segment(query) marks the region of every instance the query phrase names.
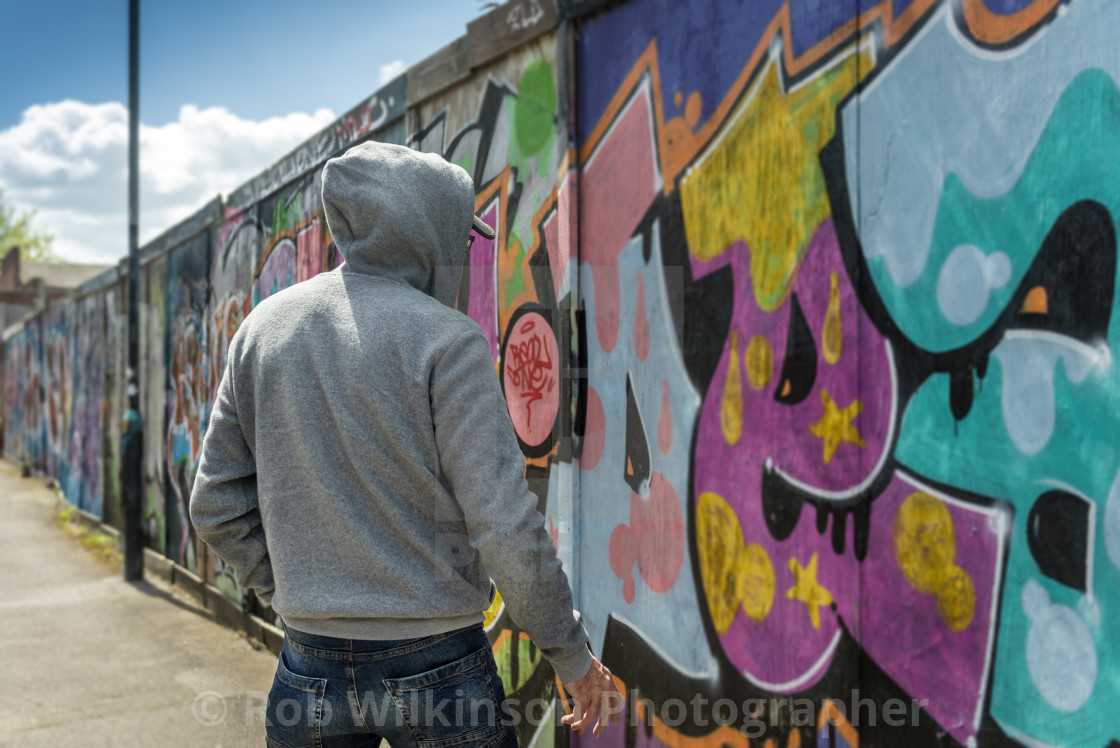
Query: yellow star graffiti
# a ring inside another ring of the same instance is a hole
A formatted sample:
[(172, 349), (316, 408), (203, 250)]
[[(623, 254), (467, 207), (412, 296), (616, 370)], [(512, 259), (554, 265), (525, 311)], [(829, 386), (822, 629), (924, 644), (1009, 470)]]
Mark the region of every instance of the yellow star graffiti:
[(857, 399), (843, 409), (839, 408), (826, 389), (822, 387), (820, 396), (824, 411), (820, 419), (809, 426), (809, 432), (823, 440), (823, 462), (828, 465), (841, 443), (851, 443), (863, 449), (865, 443), (856, 427), (852, 422), (862, 411), (862, 402)]
[(807, 567), (802, 567), (795, 557), (789, 560), (789, 569), (793, 573), (795, 580), (794, 586), (787, 591), (787, 599), (797, 600), (804, 603), (808, 612), (814, 629), (820, 629), (820, 618), (819, 607), (832, 605), (833, 599), (831, 593), (817, 581), (818, 557), (814, 552)]

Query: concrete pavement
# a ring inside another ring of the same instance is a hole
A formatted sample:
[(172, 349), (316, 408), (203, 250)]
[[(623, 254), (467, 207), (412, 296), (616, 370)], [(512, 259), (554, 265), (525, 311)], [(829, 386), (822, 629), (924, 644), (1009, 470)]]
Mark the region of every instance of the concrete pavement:
[(208, 619), (198, 607), (157, 580), (131, 585), (57, 525), (55, 495), (40, 478), (22, 479), (16, 466), (0, 459), (0, 695), (0, 746), (264, 746), (263, 705), (277, 663), (274, 654), (254, 648), (246, 638)]

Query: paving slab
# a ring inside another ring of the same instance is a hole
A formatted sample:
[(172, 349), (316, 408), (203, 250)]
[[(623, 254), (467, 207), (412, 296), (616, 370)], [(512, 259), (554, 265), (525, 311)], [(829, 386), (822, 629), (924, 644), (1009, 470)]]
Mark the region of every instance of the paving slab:
[(124, 582), (119, 570), (113, 570), (58, 526), (56, 494), (41, 478), (21, 478), (18, 467), (0, 459), (0, 659), (4, 698), (0, 699), (0, 746), (260, 746), (264, 745), (263, 705), (276, 667), (276, 657), (234, 631), (211, 621), (198, 606), (155, 579), (136, 584)]

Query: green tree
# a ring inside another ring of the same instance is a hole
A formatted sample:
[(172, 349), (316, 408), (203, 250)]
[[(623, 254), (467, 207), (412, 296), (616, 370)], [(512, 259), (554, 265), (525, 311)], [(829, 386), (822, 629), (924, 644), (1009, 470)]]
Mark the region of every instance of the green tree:
[(20, 252), (22, 260), (53, 262), (60, 262), (64, 260), (52, 248), (54, 234), (37, 232), (30, 226), (36, 211), (18, 210), (6, 204), (2, 190), (0, 190), (0, 255), (6, 254), (9, 249), (16, 246), (20, 247)]

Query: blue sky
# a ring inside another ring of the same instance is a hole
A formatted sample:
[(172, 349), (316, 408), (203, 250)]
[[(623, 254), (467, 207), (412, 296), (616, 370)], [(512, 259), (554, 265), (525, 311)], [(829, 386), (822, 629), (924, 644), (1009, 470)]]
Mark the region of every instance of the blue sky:
[[(270, 0), (141, 0), (142, 242), (152, 237), (219, 192), (230, 191), (377, 89), (385, 78), (418, 61), (465, 32), (467, 22), (485, 12), (482, 0)], [(35, 227), (56, 234), (56, 249), (73, 261), (113, 261), (122, 254), (117, 228), (124, 232), (126, 192), (121, 191), (127, 139), (127, 0), (0, 0), (0, 28), (6, 31), (0, 50), (0, 69), (6, 72), (0, 101), (0, 186), (9, 204), (38, 211)]]

